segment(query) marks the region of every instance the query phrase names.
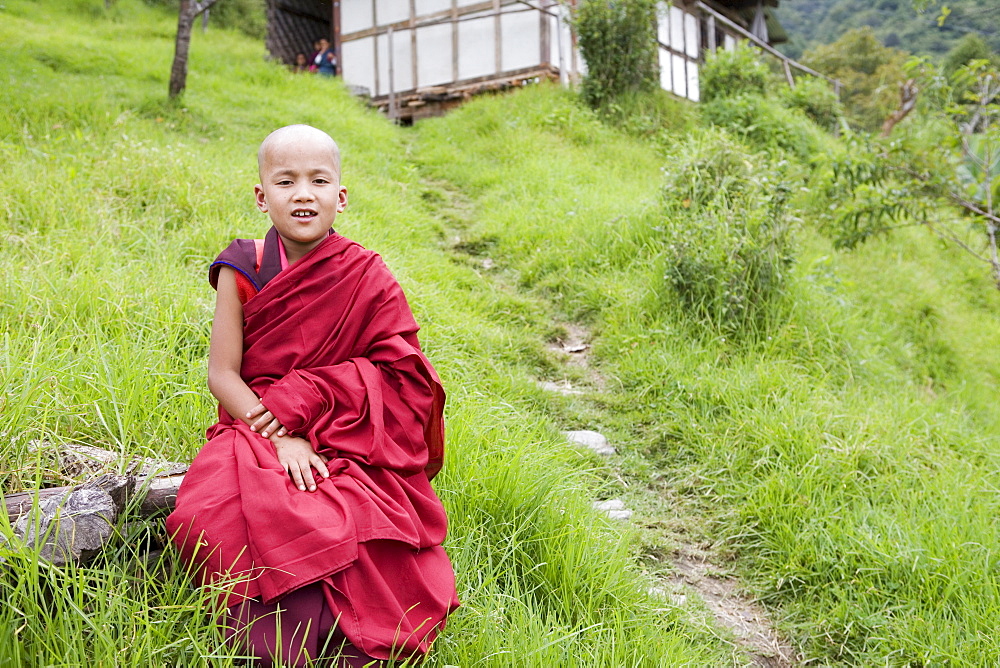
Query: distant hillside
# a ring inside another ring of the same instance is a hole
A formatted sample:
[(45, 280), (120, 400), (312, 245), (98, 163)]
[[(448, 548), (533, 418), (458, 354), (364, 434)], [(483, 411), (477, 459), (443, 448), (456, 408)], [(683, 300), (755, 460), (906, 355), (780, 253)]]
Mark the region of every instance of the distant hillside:
[[(968, 32), (977, 32), (996, 51), (1000, 52), (1000, 0), (951, 0), (939, 2), (922, 13), (916, 13), (910, 0), (785, 0), (776, 13), (791, 39), (781, 50), (796, 58), (813, 45), (833, 42), (850, 29), (870, 25), (884, 44), (915, 53), (942, 56)], [(937, 21), (942, 4), (947, 5), (951, 13), (939, 28)]]

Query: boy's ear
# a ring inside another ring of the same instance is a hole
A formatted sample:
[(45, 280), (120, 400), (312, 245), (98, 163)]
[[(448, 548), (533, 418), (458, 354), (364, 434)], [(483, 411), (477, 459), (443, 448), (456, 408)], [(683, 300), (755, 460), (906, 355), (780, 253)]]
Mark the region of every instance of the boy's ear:
[(259, 210), (266, 213), (268, 210), (268, 208), (264, 191), (260, 184), (256, 184), (254, 188), (255, 198), (255, 202)]
[(345, 210), (348, 203), (348, 197), (347, 188), (341, 184), (339, 187), (339, 198), (337, 208), (337, 213), (341, 213)]

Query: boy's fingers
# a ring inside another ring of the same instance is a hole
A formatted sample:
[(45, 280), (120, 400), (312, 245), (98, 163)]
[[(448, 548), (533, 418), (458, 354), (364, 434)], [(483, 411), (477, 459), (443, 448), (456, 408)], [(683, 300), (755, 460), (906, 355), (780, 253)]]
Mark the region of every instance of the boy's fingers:
[(266, 407), (261, 403), (259, 403), (248, 412), (247, 411), (246, 418), (251, 419), (257, 416), (266, 411)]
[(308, 487), (309, 491), (315, 491), (316, 485), (314, 477), (312, 473), (312, 469), (308, 464), (304, 467), (303, 475), (303, 479), (306, 486)]
[(280, 422), (276, 419), (272, 419), (264, 428), (262, 432), (262, 436), (266, 438), (280, 428), (281, 428)]
[(288, 470), (296, 486), (300, 491), (304, 491), (305, 487), (302, 474), (298, 466), (297, 462), (293, 462), (288, 465)]
[(327, 468), (326, 463), (322, 457), (318, 455), (314, 455), (311, 459), (311, 463), (322, 476), (324, 478), (328, 478), (330, 474)]
[(270, 412), (266, 412), (257, 418), (250, 426), (251, 431), (259, 431), (262, 427), (266, 427), (266, 426), (273, 421), (276, 421)]

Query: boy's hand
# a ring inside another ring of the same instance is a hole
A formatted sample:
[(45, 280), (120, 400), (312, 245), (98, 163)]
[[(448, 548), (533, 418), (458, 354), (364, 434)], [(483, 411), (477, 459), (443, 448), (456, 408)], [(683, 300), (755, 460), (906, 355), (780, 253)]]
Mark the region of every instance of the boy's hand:
[(273, 415), (260, 401), (255, 407), (246, 413), (246, 418), (250, 426), (251, 431), (259, 432), (262, 436), (266, 438), (272, 435), (279, 436), (287, 435), (287, 431)]
[(330, 478), (326, 463), (328, 459), (314, 451), (308, 440), (291, 436), (279, 436), (275, 435), (270, 438), (274, 444), (279, 462), (289, 475), (299, 490), (304, 492), (307, 488), (311, 492), (316, 490), (316, 484), (312, 469), (315, 468), (323, 478)]

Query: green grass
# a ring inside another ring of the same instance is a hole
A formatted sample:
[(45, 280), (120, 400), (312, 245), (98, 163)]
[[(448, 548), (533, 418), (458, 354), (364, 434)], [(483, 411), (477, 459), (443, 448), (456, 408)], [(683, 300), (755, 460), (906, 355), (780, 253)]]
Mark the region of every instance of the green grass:
[[(215, 409), (203, 381), (213, 295), (205, 280), (206, 263), (235, 236), (259, 236), (268, 225), (251, 201), (256, 144), (277, 125), (305, 121), (329, 131), (341, 144), (351, 205), (338, 230), (381, 252), (402, 283), (422, 325), (421, 341), (448, 389), (448, 460), (435, 485), (450, 514), (449, 542), (463, 602), (430, 657), (431, 666), (639, 666), (744, 664), (747, 660), (696, 615), (645, 593), (677, 545), (709, 546), (719, 565), (737, 576), (809, 659), (825, 665), (991, 665), (1000, 661), (994, 621), (1000, 613), (997, 515), (1000, 360), (992, 354), (1000, 303), (984, 269), (915, 228), (841, 252), (815, 229), (830, 206), (802, 154), (834, 142), (794, 113), (752, 133), (728, 127), (735, 155), (759, 188), (752, 203), (767, 207), (779, 191), (789, 198), (781, 213), (792, 240), (792, 261), (764, 317), (748, 331), (723, 327), (688, 310), (663, 278), (672, 246), (709, 226), (750, 214), (725, 202), (694, 206), (665, 184), (721, 140), (721, 131), (689, 113), (660, 133), (616, 132), (559, 88), (542, 86), (473, 101), (448, 116), (401, 130), (365, 108), (336, 83), (292, 74), (264, 61), (262, 47), (226, 31), (195, 32), (187, 94), (179, 104), (165, 101), (175, 19), (137, 1), (54, 3), (7, 0), (0, 11), (0, 81), (9, 92), (0, 102), (0, 428), (0, 482), (6, 492), (58, 483), (50, 453), (30, 450), (32, 439), (84, 442), (131, 454), (188, 460), (197, 450)], [(0, 580), (0, 666), (88, 665), (230, 665), (204, 594), (193, 590), (171, 551), (147, 564), (144, 545), (164, 540), (162, 524), (128, 516), (109, 552), (88, 567), (54, 569), (9, 544), (1, 549), (9, 577)], [(545, 347), (569, 321), (593, 332), (592, 373), (564, 367)], [(621, 452), (609, 465), (561, 444), (559, 429), (603, 429)], [(623, 495), (637, 511), (634, 530), (615, 529), (590, 510), (591, 499)], [(591, 389), (584, 397), (551, 396), (533, 382), (568, 377)], [(725, 243), (744, 244), (736, 225), (718, 226)], [(715, 119), (731, 127), (742, 106)]]

